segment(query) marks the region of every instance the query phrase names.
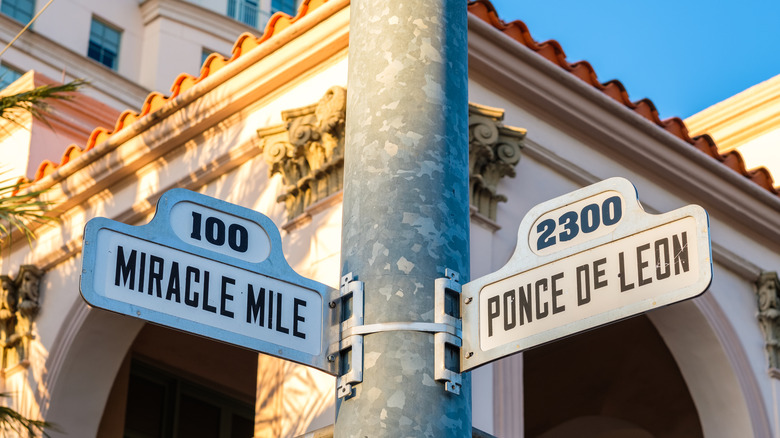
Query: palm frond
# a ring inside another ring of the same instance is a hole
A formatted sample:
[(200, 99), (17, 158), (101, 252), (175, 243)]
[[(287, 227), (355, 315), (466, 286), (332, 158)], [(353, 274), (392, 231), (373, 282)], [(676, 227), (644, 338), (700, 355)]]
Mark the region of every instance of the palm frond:
[(22, 181), (9, 184), (9, 181), (0, 181), (0, 243), (4, 243), (5, 239), (9, 237), (15, 229), (20, 231), (31, 246), (34, 235), (31, 225), (44, 223), (59, 220), (55, 217), (46, 215), (50, 202), (36, 199), (46, 190), (29, 191), (21, 194), (16, 194), (21, 187)]
[(86, 84), (85, 80), (77, 80), (61, 85), (44, 85), (30, 90), (7, 96), (0, 96), (0, 119), (4, 119), (18, 124), (18, 114), (23, 112), (29, 113), (37, 119), (45, 121), (45, 114), (48, 110), (48, 105), (47, 100), (55, 99), (64, 100), (70, 100), (75, 96), (70, 93), (74, 92)]
[[(27, 437), (33, 437), (38, 436), (39, 431), (45, 437), (50, 437), (43, 428), (56, 429), (52, 424), (45, 421), (31, 419), (24, 416), (9, 407), (0, 407), (0, 438), (9, 437), (22, 437), (25, 432)], [(0, 393), (0, 397), (9, 398), (9, 395)]]

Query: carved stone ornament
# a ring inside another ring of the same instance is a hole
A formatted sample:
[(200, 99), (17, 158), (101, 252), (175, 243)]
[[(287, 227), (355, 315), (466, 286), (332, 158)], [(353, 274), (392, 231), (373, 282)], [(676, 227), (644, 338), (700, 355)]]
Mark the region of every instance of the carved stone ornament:
[(514, 168), (521, 158), (522, 141), (526, 134), (526, 130), (505, 126), (501, 123), (505, 114), (502, 110), (474, 104), (469, 104), (469, 182), (470, 204), (476, 208), (479, 213), (495, 222), (497, 203), (507, 201), (506, 196), (498, 193), (497, 188), (501, 179), (507, 176), (512, 177), (516, 175)]
[(17, 276), (0, 275), (0, 346), (2, 346), (2, 368), (8, 368), (28, 359), (28, 353), (30, 349), (30, 343), (33, 338), (33, 322), (40, 309), (39, 299), (40, 281), (44, 272), (33, 265), (22, 265)]
[(770, 370), (775, 370), (780, 369), (780, 297), (780, 281), (776, 272), (762, 272), (757, 282), (758, 303), (759, 309), (758, 320), (764, 335)]
[[(301, 215), (312, 205), (340, 191), (343, 185), (344, 126), (346, 109), (346, 89), (333, 86), (317, 104), (282, 112), (285, 124), (258, 130), (263, 156), (269, 167), (269, 177), (277, 173), (282, 175), (284, 187), (277, 200), (285, 203), (288, 222)], [(502, 122), (504, 115), (502, 110), (473, 104), (469, 104), (469, 179), (470, 201), (478, 213), (495, 222), (497, 203), (508, 200), (505, 196), (497, 193), (498, 182), (505, 176), (515, 177), (514, 167), (520, 159), (525, 130), (504, 126)]]
[(346, 90), (341, 87), (331, 87), (317, 104), (301, 108), (285, 111), (281, 114), (286, 125), (258, 130), (265, 160), (269, 165), (269, 177), (279, 172), (282, 176), (284, 185), (282, 194), (276, 200), (285, 203), (288, 221), (302, 214), (307, 207), (341, 190), (343, 183), (344, 126), (346, 109)]

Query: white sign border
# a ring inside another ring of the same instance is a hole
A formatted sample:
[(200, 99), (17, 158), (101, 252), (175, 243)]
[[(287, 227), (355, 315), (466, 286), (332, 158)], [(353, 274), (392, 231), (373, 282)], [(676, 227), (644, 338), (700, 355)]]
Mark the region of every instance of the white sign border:
[[(333, 288), (300, 275), (289, 266), (283, 254), (281, 236), (275, 224), (267, 217), (259, 212), (188, 190), (176, 188), (165, 192), (158, 201), (155, 215), (149, 224), (134, 226), (101, 217), (94, 218), (87, 222), (84, 233), (80, 285), (81, 295), (89, 305), (121, 314), (143, 319), (153, 323), (271, 355), (316, 368), (332, 375), (338, 375), (335, 362), (327, 361), (328, 351), (331, 341), (328, 337), (331, 325), (329, 308), (327, 304)], [(174, 316), (109, 298), (94, 290), (95, 269), (97, 257), (97, 234), (102, 229), (106, 229), (246, 270), (315, 291), (320, 295), (322, 304), (322, 324), (320, 336), (320, 354), (314, 355), (282, 345), (214, 327), (195, 321), (182, 319)], [(249, 220), (261, 226), (270, 239), (271, 249), (269, 256), (259, 263), (253, 263), (190, 244), (180, 239), (171, 228), (170, 213), (173, 206), (181, 202), (189, 202)]]
[[(512, 354), (577, 333), (634, 316), (649, 310), (698, 296), (708, 288), (712, 280), (712, 260), (708, 216), (705, 210), (697, 205), (689, 205), (667, 213), (656, 215), (645, 212), (638, 200), (636, 189), (631, 182), (623, 178), (610, 178), (537, 205), (526, 214), (519, 227), (517, 245), (514, 253), (503, 268), (465, 284), (462, 291), (463, 344), (461, 350), (461, 373)], [(700, 271), (700, 278), (695, 283), (664, 296), (664, 300), (646, 300), (624, 308), (615, 309), (577, 323), (566, 325), (484, 351), (480, 349), (479, 328), (480, 309), (479, 304), (479, 293), (485, 286), (532, 269), (644, 231), (648, 229), (676, 221), (690, 216), (696, 221), (698, 252)], [(562, 250), (539, 256), (532, 251), (528, 243), (532, 225), (545, 213), (606, 191), (617, 191), (622, 195), (625, 202), (623, 215), (630, 220), (621, 220), (613, 232)]]

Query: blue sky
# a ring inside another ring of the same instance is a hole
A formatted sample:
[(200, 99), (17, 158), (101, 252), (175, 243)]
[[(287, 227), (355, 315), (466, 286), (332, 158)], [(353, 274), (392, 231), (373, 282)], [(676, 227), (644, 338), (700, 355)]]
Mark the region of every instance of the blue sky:
[(518, 19), (525, 22), (536, 41), (555, 39), (560, 43), (570, 61), (587, 60), (592, 64), (601, 82), (616, 79), (621, 80), (633, 101), (648, 97), (656, 104), (662, 119), (675, 116), (685, 118), (749, 87), (780, 74), (780, 0), (655, 0), (651, 1), (641, 0), (492, 0), (500, 16), (506, 22)]

